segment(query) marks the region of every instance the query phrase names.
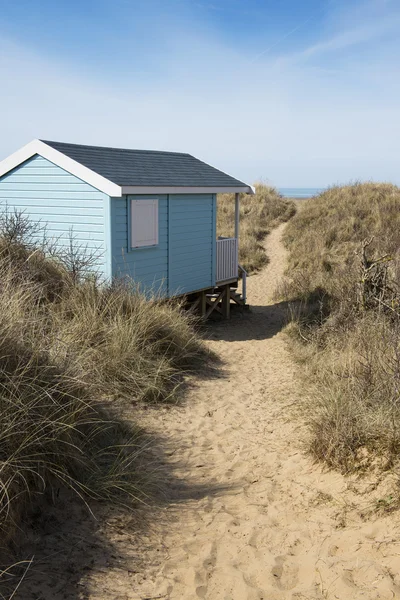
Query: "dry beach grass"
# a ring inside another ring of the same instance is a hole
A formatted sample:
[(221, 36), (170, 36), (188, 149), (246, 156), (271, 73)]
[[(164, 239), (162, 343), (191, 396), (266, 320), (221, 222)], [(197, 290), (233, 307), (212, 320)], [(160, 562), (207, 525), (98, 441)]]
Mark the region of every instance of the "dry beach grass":
[[(41, 568), (28, 571), (20, 597), (24, 600), (123, 600), (165, 599), (174, 600), (305, 600), (387, 600), (400, 597), (399, 519), (391, 501), (398, 481), (393, 472), (361, 478), (328, 469), (314, 462), (304, 447), (310, 431), (299, 406), (314, 405), (313, 426), (320, 422), (325, 430), (312, 439), (329, 440), (337, 422), (324, 419), (314, 389), (299, 386), (301, 372), (309, 365), (308, 374), (332, 371), (325, 383), (333, 393), (336, 374), (332, 369), (334, 345), (337, 365), (352, 328), (366, 327), (354, 339), (372, 341), (373, 330), (367, 319), (383, 318), (391, 336), (393, 319), (371, 307), (360, 321), (352, 303), (335, 301), (336, 283), (326, 292), (322, 286), (324, 276), (318, 270), (317, 258), (312, 266), (319, 289), (296, 288), (296, 277), (281, 286), (288, 259), (291, 266), (293, 258), (283, 246), (282, 237), (289, 240), (297, 224), (276, 227), (261, 245), (270, 262), (247, 282), (251, 312), (233, 315), (232, 322), (213, 323), (208, 330), (208, 341), (201, 343), (193, 336), (192, 321), (176, 322), (173, 306), (163, 306), (169, 317), (158, 322), (156, 332), (151, 327), (152, 355), (145, 354), (144, 373), (153, 362), (161, 366), (175, 343), (188, 349), (184, 369), (194, 372), (210, 353), (220, 358), (219, 372), (191, 379), (185, 401), (176, 405), (138, 403), (133, 409), (123, 390), (131, 385), (128, 365), (121, 375), (120, 403), (115, 397), (110, 407), (119, 406), (117, 428), (145, 432), (150, 444), (145, 451), (146, 460), (141, 463), (142, 446), (136, 447), (136, 481), (150, 461), (164, 485), (157, 502), (134, 513), (128, 504), (116, 513), (111, 502), (98, 505), (95, 498), (89, 500), (100, 518), (95, 525), (84, 507), (57, 492), (59, 484), (50, 486), (58, 500), (42, 514), (36, 560)], [(92, 326), (83, 329), (82, 340), (78, 341), (79, 326), (67, 323), (78, 311), (54, 306), (54, 320), (75, 353), (79, 347), (93, 357), (100, 353), (101, 373), (83, 356), (81, 379), (92, 396), (103, 388), (111, 392), (110, 377), (101, 346), (127, 338), (109, 333), (102, 320), (118, 327), (121, 302), (116, 299), (117, 313), (101, 295), (98, 300), (78, 284), (77, 304), (91, 322), (92, 308), (103, 317), (91, 338)], [(304, 360), (300, 369), (290, 350), (295, 342), (285, 334), (289, 303), (273, 301), (277, 286), (289, 296), (303, 299), (300, 334), (313, 342), (300, 346)], [(165, 388), (157, 377), (143, 377), (138, 398), (162, 399), (173, 391), (181, 360), (179, 348), (173, 349), (170, 366), (176, 374)], [(368, 383), (373, 391), (368, 397), (372, 409), (378, 406), (383, 369), (370, 370)], [(57, 347), (57, 336), (49, 336), (55, 357), (60, 353), (58, 368), (70, 364), (76, 370), (78, 362)], [(330, 342), (328, 320), (339, 331), (344, 322), (343, 334), (325, 355)], [(370, 361), (379, 360), (389, 345), (383, 337)], [(360, 447), (359, 461), (370, 461), (374, 445)], [(167, 346), (158, 345), (162, 322), (169, 333)], [(343, 458), (336, 458), (329, 463), (351, 472), (353, 461), (344, 468)], [(354, 345), (354, 364), (360, 365), (361, 346)], [(342, 389), (343, 414), (352, 407)], [(359, 385), (366, 391), (365, 369), (361, 368)], [(141, 306), (144, 316), (159, 304)], [(371, 432), (381, 415), (375, 412), (375, 420), (368, 420)], [(391, 391), (396, 377), (386, 377)], [(393, 445), (393, 430), (388, 429), (388, 438)], [(133, 484), (130, 474), (122, 481)], [(165, 396), (153, 392), (164, 388)], [(303, 233), (308, 235), (309, 223)]]
[[(333, 188), (305, 202), (286, 230), (284, 240), (289, 252), (287, 279), (280, 287), (280, 295), (297, 303), (291, 330), (302, 342), (294, 347), (298, 358), (303, 364), (308, 379), (316, 382), (313, 392), (306, 395), (304, 404), (311, 427), (310, 447), (315, 456), (346, 472), (373, 468), (385, 471), (397, 465), (400, 448), (400, 400), (398, 395), (400, 326), (399, 304), (400, 212), (400, 189), (390, 184), (366, 183)], [(398, 502), (396, 495), (391, 499), (393, 505)], [(364, 242), (365, 256), (361, 256)]]
[(37, 232), (21, 214), (4, 214), (0, 226), (0, 527), (5, 572), (0, 570), (0, 585), (12, 589), (21, 574), (20, 568), (8, 569), (12, 545), (28, 526), (25, 517), (38, 503), (46, 511), (64, 489), (71, 491), (89, 506), (92, 501), (106, 500), (112, 503), (130, 504), (145, 500), (156, 482), (152, 480), (151, 469), (141, 461), (141, 455), (148, 442), (134, 418), (123, 420), (120, 412), (125, 401), (134, 413), (136, 403), (167, 401), (173, 399), (185, 373), (194, 371), (207, 360), (207, 352), (195, 332), (193, 318), (171, 303), (146, 299), (127, 285), (103, 286), (93, 276), (81, 272), (56, 255), (50, 256), (32, 240), (37, 238)]

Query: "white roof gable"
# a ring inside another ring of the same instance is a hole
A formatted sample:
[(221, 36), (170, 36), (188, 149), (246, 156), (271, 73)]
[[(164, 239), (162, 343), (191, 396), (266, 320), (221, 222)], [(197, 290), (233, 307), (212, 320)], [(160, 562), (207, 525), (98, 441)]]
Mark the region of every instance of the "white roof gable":
[(58, 151), (41, 141), (36, 139), (26, 145), (8, 157), (0, 163), (0, 177), (7, 173), (35, 155), (37, 154), (43, 157), (101, 191), (110, 196), (117, 197), (123, 196), (122, 187), (112, 182)]

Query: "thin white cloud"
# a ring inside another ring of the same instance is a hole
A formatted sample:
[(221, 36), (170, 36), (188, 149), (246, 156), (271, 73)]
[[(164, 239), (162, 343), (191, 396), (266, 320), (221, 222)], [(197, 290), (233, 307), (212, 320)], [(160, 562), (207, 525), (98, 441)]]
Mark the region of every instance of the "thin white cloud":
[(330, 4), (331, 4), (332, 0), (328, 0), (328, 7), (323, 8), (312, 13), (303, 21), (301, 21), (293, 28), (288, 31), (281, 37), (277, 40), (270, 46), (252, 58), (250, 62), (253, 63), (257, 61), (262, 57), (270, 53), (274, 49), (282, 45), (283, 42), (310, 23), (314, 21), (317, 17), (321, 17), (321, 15), (326, 13)]
[(398, 32), (400, 27), (400, 15), (397, 15), (392, 18), (384, 18), (377, 22), (366, 25), (359, 24), (359, 27), (339, 32), (328, 39), (291, 54), (281, 56), (278, 60), (279, 65), (288, 64), (293, 64), (306, 61), (312, 58), (320, 58), (328, 54), (351, 48), (377, 40), (387, 35)]
[(369, 42), (391, 32), (395, 32), (399, 30), (400, 24), (400, 17), (393, 19), (385, 19), (380, 22), (339, 33), (327, 40), (311, 46), (295, 54), (286, 60), (292, 61), (294, 60), (299, 61), (336, 51), (345, 49)]

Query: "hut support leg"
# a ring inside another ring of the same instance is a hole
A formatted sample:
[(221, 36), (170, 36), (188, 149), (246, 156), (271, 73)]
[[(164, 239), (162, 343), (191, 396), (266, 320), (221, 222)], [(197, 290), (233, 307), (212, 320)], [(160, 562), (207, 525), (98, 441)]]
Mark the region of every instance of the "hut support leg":
[(235, 237), (238, 241), (239, 239), (239, 233), (240, 213), (240, 194), (236, 192), (235, 197)]
[(224, 286), (224, 293), (222, 297), (222, 309), (224, 318), (229, 319), (230, 317), (230, 285), (228, 284), (228, 285)]
[(203, 319), (205, 317), (206, 313), (207, 304), (206, 299), (206, 291), (202, 291), (200, 294), (200, 300), (199, 304), (200, 310), (200, 315)]
[(205, 318), (208, 318), (214, 310), (222, 314), (222, 312), (219, 306), (219, 304), (223, 296), (224, 290), (222, 290), (215, 299), (207, 298), (206, 297), (206, 302), (208, 306), (208, 308), (206, 312)]

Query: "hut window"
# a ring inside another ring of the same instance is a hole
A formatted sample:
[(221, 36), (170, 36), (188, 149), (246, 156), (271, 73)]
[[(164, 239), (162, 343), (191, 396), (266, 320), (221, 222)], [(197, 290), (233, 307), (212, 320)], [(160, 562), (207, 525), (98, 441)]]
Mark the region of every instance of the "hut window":
[(153, 246), (158, 244), (158, 199), (133, 199), (131, 202), (131, 212), (130, 216), (131, 224), (131, 247), (135, 248)]

